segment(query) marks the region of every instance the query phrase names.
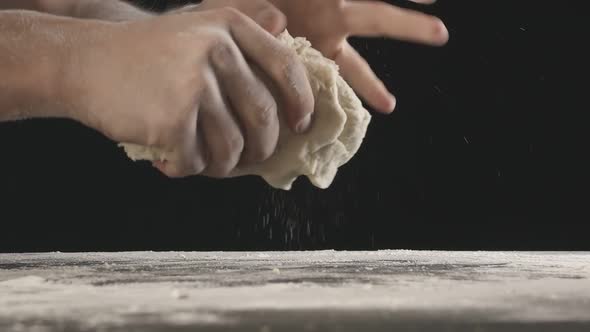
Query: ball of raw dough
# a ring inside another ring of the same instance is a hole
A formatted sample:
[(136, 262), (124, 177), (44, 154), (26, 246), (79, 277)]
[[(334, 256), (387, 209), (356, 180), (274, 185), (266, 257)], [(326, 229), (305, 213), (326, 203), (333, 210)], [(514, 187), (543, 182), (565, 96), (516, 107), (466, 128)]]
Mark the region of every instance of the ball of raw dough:
[[(315, 108), (310, 129), (304, 134), (294, 134), (288, 128), (279, 114), (281, 128), (278, 145), (274, 154), (263, 163), (234, 170), (229, 176), (233, 177), (251, 175), (258, 175), (275, 188), (290, 190), (293, 182), (301, 175), (306, 175), (315, 186), (324, 189), (330, 186), (336, 175), (338, 168), (348, 162), (358, 150), (365, 136), (371, 117), (368, 111), (364, 109), (362, 103), (351, 88), (340, 75), (336, 63), (326, 58), (318, 51), (312, 48), (310, 43), (304, 38), (293, 38), (286, 30), (278, 38), (297, 53), (306, 68), (315, 99)], [(132, 160), (166, 160), (166, 152), (156, 148), (122, 143), (121, 145)]]

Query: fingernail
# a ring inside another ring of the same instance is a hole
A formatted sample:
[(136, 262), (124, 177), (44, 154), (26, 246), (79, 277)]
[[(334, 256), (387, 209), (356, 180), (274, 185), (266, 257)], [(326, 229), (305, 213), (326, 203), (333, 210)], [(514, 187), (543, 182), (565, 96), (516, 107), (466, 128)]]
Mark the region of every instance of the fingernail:
[(302, 133), (308, 130), (311, 123), (311, 114), (308, 114), (297, 124), (296, 129), (297, 133)]
[(390, 113), (394, 111), (396, 107), (397, 103), (396, 97), (391, 94), (389, 94), (390, 100), (387, 108)]
[(436, 44), (441, 45), (442, 45), (446, 44), (449, 40), (449, 34), (448, 30), (445, 25), (441, 20), (436, 20), (434, 25), (433, 28), (433, 36), (434, 34), (436, 40)]

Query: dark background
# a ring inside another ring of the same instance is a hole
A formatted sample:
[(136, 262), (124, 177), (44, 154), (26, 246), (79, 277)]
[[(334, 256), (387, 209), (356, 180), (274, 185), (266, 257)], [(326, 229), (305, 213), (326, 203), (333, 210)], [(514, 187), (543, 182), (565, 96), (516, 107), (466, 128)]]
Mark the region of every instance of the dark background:
[[(451, 40), (447, 46), (439, 49), (380, 39), (352, 40), (398, 97), (398, 111), (390, 117), (375, 115), (360, 153), (340, 171), (334, 184), (327, 190), (314, 189), (305, 178), (298, 181), (291, 193), (270, 189), (260, 178), (250, 177), (220, 181), (198, 177), (181, 180), (168, 180), (144, 163), (131, 163), (117, 146), (97, 133), (67, 120), (40, 120), (0, 124), (0, 196), (0, 251), (178, 250), (363, 249), (395, 248), (416, 249), (590, 250), (588, 199), (585, 159), (588, 153), (583, 115), (589, 111), (587, 100), (587, 74), (588, 14), (581, 9), (583, 1), (461, 1), (441, 0), (435, 6), (422, 8), (441, 17), (450, 29)], [(165, 1), (142, 1), (153, 10), (164, 10)]]

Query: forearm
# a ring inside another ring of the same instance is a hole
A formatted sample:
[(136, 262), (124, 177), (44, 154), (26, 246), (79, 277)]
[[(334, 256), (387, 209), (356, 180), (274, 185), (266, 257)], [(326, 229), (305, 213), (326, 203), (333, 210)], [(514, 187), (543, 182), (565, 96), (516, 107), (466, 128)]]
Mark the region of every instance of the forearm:
[(62, 86), (65, 69), (72, 60), (71, 54), (76, 47), (75, 39), (81, 39), (79, 29), (89, 29), (82, 25), (90, 23), (77, 20), (30, 11), (21, 10), (17, 11), (0, 11), (0, 121), (14, 120), (37, 117), (72, 117), (68, 105), (68, 98), (62, 94)]
[(0, 3), (0, 9), (22, 9), (31, 10), (48, 13), (56, 15), (80, 18), (86, 18), (99, 19), (113, 21), (122, 21), (132, 19), (148, 18), (154, 14), (143, 10), (142, 10), (123, 1), (117, 0), (3, 0)]

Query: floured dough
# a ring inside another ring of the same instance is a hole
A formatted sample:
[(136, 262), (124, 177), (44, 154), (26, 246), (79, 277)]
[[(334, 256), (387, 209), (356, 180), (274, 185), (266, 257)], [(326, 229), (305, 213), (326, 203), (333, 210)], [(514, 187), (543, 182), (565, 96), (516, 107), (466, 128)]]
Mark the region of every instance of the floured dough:
[[(348, 162), (358, 150), (365, 136), (371, 117), (368, 111), (364, 109), (361, 102), (352, 89), (340, 75), (336, 63), (326, 58), (318, 51), (312, 48), (310, 43), (304, 38), (292, 38), (286, 30), (277, 38), (297, 52), (307, 70), (315, 100), (315, 111), (310, 129), (304, 134), (298, 135), (291, 132), (280, 115), (281, 125), (279, 141), (276, 151), (269, 159), (259, 164), (234, 170), (229, 176), (259, 175), (274, 188), (290, 190), (293, 182), (301, 175), (306, 175), (315, 186), (324, 189), (330, 186), (337, 173), (338, 168)], [(130, 158), (134, 160), (165, 160), (165, 152), (157, 149), (130, 144), (121, 144)]]

